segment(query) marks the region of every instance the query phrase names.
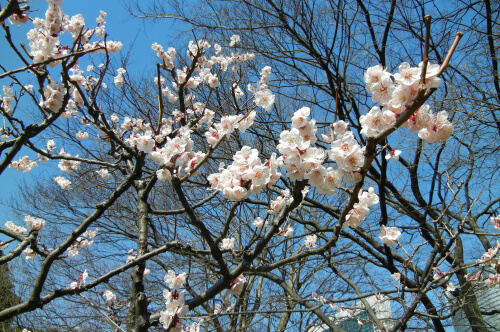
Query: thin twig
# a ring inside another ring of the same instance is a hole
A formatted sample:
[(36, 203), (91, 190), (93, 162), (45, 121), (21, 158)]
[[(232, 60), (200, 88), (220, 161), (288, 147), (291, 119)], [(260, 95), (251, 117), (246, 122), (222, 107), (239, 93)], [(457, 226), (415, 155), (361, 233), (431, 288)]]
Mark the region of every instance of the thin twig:
[(162, 97), (161, 81), (160, 74), (161, 76), (160, 69), (161, 65), (157, 63), (157, 76), (158, 94), (159, 112), (157, 129), (156, 130), (155, 134), (158, 135), (160, 131), (164, 109), (164, 107)]
[(433, 18), (429, 15), (424, 16), (424, 21), (426, 28), (425, 42), (423, 55), (422, 57), (423, 67), (422, 65), (421, 79), (420, 84), (425, 86), (427, 67), (428, 63), (429, 43), (430, 38), (431, 18)]

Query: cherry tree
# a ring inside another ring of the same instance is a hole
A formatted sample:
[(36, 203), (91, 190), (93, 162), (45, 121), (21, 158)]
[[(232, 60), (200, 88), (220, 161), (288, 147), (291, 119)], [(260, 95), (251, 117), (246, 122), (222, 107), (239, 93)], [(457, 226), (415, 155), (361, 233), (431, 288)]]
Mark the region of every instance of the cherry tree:
[[(438, 192), (442, 203), (434, 206), (422, 197), (417, 171), (423, 145), (444, 149), (456, 126), (446, 110), (446, 97), (437, 111), (428, 101), (440, 88), (462, 34), (457, 33), (438, 63), (429, 62), (432, 32), (430, 16), (425, 16), (422, 43), (423, 57), (403, 59), (391, 72), (383, 59), (366, 67), (359, 77), (371, 104), (363, 113), (345, 83), (330, 89), (333, 106), (329, 113), (298, 97), (288, 99), (282, 86), (273, 86), (274, 69), (246, 45), (245, 37), (235, 33), (212, 40), (208, 37), (191, 40), (185, 48), (177, 49), (154, 43), (149, 51), (157, 60), (151, 63), (153, 75), (144, 83), (130, 75), (113, 55), (124, 46), (106, 35), (106, 13), (100, 12), (94, 25), (86, 23), (82, 15), (64, 12), (63, 0), (49, 0), (45, 18), (31, 18), (34, 27), (28, 34), (29, 47), (22, 47), (8, 32), (31, 19), (28, 5), (12, 0), (0, 12), (7, 41), (26, 66), (16, 69), (4, 68), (0, 76), (4, 84), (0, 110), (5, 121), (2, 131), (0, 174), (8, 167), (27, 173), (37, 166), (51, 169), (50, 175), (25, 190), (23, 204), (16, 207), (21, 219), (6, 221), (0, 231), (7, 239), (0, 244), (7, 255), (0, 257), (0, 264), (13, 263), (26, 273), (17, 284), (25, 290), (20, 303), (0, 311), (0, 320), (32, 315), (43, 321), (63, 316), (85, 328), (139, 331), (162, 328), (169, 331), (291, 329), (298, 318), (301, 331), (324, 324), (334, 331), (343, 331), (331, 317), (338, 311), (348, 311), (354, 300), (361, 300), (369, 316), (358, 323), (373, 324), (380, 330), (401, 330), (416, 322), (444, 331), (443, 323), (457, 309), (445, 301), (445, 294), (456, 294), (470, 322), (479, 332), (487, 329), (473, 290), (480, 283), (491, 287), (497, 284), (496, 262), (498, 249), (476, 223), (498, 205), (498, 198), (492, 198), (477, 211), (473, 200), (463, 214), (459, 196), (466, 185), (440, 173)], [(389, 325), (378, 317), (366, 299), (370, 295), (396, 302), (398, 309)], [(485, 248), (475, 259), (463, 257), (463, 234), (472, 231)], [(484, 282), (467, 270), (488, 265), (492, 273)], [(388, 170), (394, 163), (409, 172), (409, 184)], [(409, 185), (418, 203), (414, 204), (399, 187)], [(408, 146), (397, 133), (414, 137), (417, 146)], [(94, 318), (91, 323), (77, 319), (74, 310)], [(270, 4), (280, 20), (283, 9)], [(491, 222), (499, 229), (498, 216), (492, 215)], [(37, 108), (34, 114), (26, 113), (26, 105)], [(346, 102), (357, 109), (350, 115)], [(397, 214), (407, 218), (399, 223)], [(406, 161), (412, 154), (416, 162)], [(372, 272), (382, 276), (369, 278)]]

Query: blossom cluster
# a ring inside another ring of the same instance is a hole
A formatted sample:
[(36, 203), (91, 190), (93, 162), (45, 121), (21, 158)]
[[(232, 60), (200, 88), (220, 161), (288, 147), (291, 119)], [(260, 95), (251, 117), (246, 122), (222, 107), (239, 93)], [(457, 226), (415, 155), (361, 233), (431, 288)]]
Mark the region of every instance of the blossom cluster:
[(399, 231), (397, 227), (390, 227), (382, 226), (380, 232), (379, 237), (382, 242), (388, 246), (391, 247), (395, 245), (401, 236), (401, 232)]
[(126, 71), (126, 70), (122, 68), (118, 68), (117, 70), (117, 74), (114, 78), (113, 84), (114, 83), (117, 87), (121, 87), (124, 85), (125, 81), (124, 74)]
[(500, 230), (500, 214), (499, 216), (493, 217), (490, 218), (490, 222), (491, 221), (493, 225), (496, 230)]
[[(171, 87), (164, 86), (165, 82), (163, 78), (155, 78), (155, 83), (160, 83), (162, 88), (162, 94), (166, 96), (170, 102), (174, 102), (178, 100), (178, 95), (174, 92), (182, 87), (189, 89), (195, 89), (201, 84), (205, 84), (214, 89), (220, 87), (220, 81), (217, 73), (227, 71), (230, 66), (234, 72), (239, 68), (237, 64), (243, 62), (254, 59), (254, 55), (250, 53), (241, 54), (237, 53), (233, 53), (229, 56), (217, 55), (222, 51), (222, 47), (216, 43), (214, 46), (215, 54), (209, 57), (208, 52), (213, 48), (206, 40), (201, 40), (197, 43), (190, 41), (188, 47), (187, 54), (193, 61), (192, 66), (188, 66), (175, 70), (176, 74), (175, 81), (171, 83)], [(173, 48), (169, 48), (166, 52), (161, 45), (154, 43), (152, 48), (156, 53), (159, 58), (163, 60), (163, 67), (168, 70), (174, 70), (177, 51)], [(260, 91), (265, 90), (264, 86), (255, 93), (256, 104), (265, 108), (269, 108), (270, 100), (274, 101), (274, 97), (270, 91), (265, 95), (269, 97), (268, 103), (260, 103), (261, 96)], [(232, 88), (237, 99), (242, 97), (243, 93), (237, 85)], [(188, 96), (184, 102), (189, 102), (192, 96)], [(258, 85), (265, 85), (261, 79)], [(253, 86), (251, 92), (255, 92)], [(194, 71), (190, 70), (194, 67)]]
[[(467, 281), (468, 281), (472, 283), (484, 282), (485, 286), (490, 287), (497, 285), (500, 285), (500, 273), (494, 272), (496, 273), (489, 273), (489, 275), (487, 278), (483, 278), (481, 273), (485, 271), (484, 270), (478, 269), (475, 273), (471, 275), (469, 274), (466, 275)], [(496, 262), (491, 264), (493, 271), (497, 271), (498, 269)], [(497, 262), (497, 261), (496, 257), (493, 261)]]
[[(169, 289), (165, 289), (163, 293), (165, 300), (165, 310), (160, 311), (160, 316), (159, 320), (163, 327), (167, 329), (170, 328), (170, 331), (178, 332), (186, 330), (183, 325), (183, 316), (189, 311), (189, 307), (185, 303), (185, 291), (178, 291), (186, 282), (187, 276), (186, 272), (178, 274), (172, 270), (168, 270), (167, 274), (165, 275), (164, 280), (168, 285)], [(236, 295), (242, 292), (247, 279), (242, 275), (240, 275), (230, 283), (227, 293)], [(188, 326), (186, 331), (199, 331), (199, 327), (203, 323), (203, 319)], [(213, 313), (217, 314), (221, 312), (220, 307)], [(235, 240), (233, 239), (224, 239), (227, 240)]]
[[(116, 52), (120, 50), (122, 46), (121, 42), (107, 41), (96, 41), (92, 43), (89, 42), (94, 35), (103, 40), (105, 33), (105, 21), (106, 13), (101, 11), (97, 20), (98, 26), (93, 29), (84, 29), (85, 22), (81, 13), (70, 18), (66, 15), (62, 9), (62, 0), (47, 0), (49, 5), (45, 15), (45, 19), (39, 18), (33, 19), (34, 28), (29, 31), (27, 35), (29, 42), (30, 52), (33, 56), (34, 63), (37, 63), (58, 58), (67, 54), (69, 48), (63, 47), (59, 39), (59, 35), (69, 32), (74, 40), (85, 50), (97, 52), (102, 52), (106, 51), (110, 53)], [(61, 61), (53, 61), (48, 64), (52, 67), (58, 65)], [(24, 16), (19, 20), (15, 22), (24, 20)]]
[[(62, 171), (67, 173), (71, 173), (74, 171), (78, 170), (78, 169), (80, 165), (80, 161), (75, 160), (61, 159), (58, 165), (58, 168)], [(65, 152), (62, 148), (59, 153), (60, 156), (67, 157), (71, 157), (71, 155), (70, 154)]]
[(59, 177), (55, 177), (54, 179), (56, 182), (61, 188), (61, 189), (66, 190), (70, 189), (71, 181), (61, 176), (57, 176)]
[(33, 260), (35, 259), (37, 255), (34, 250), (33, 250), (30, 248), (26, 248), (23, 252), (24, 255), (26, 260)]
[(9, 21), (11, 24), (19, 26), (20, 25), (27, 22), (29, 18), (29, 17), (27, 14), (23, 13), (21, 15), (17, 14), (12, 14), (14, 15), (9, 16)]
[[(316, 135), (317, 129), (315, 119), (309, 120), (310, 108), (304, 107), (293, 113), (291, 130), (285, 130), (280, 135), (280, 139), (277, 149), (283, 155), (279, 157), (280, 165), (285, 168), (287, 177), (291, 180), (307, 179), (309, 184), (314, 187), (319, 193), (329, 195), (336, 193), (336, 188), (340, 186), (343, 180), (348, 182), (359, 178), (358, 173), (364, 162), (363, 150), (348, 127), (347, 122), (339, 121), (333, 125), (335, 132), (335, 139), (327, 135), (322, 135), (331, 145), (330, 150), (325, 150), (321, 147), (313, 146), (317, 141)], [(336, 163), (336, 168), (323, 166), (328, 159)]]
[(354, 204), (353, 208), (349, 211), (346, 217), (346, 222), (341, 226), (355, 228), (359, 226), (361, 222), (365, 219), (369, 212), (369, 208), (374, 205), (378, 204), (379, 198), (372, 187), (367, 190), (361, 190), (358, 194), (358, 198), (359, 202)]
[[(188, 108), (184, 113), (177, 110), (172, 111), (173, 118), (163, 118), (159, 130), (155, 131), (150, 123), (146, 123), (141, 119), (133, 119), (126, 117), (121, 125), (121, 130), (131, 132), (125, 140), (127, 144), (142, 152), (149, 154), (154, 161), (160, 163), (160, 169), (156, 172), (159, 180), (170, 180), (173, 174), (180, 174), (183, 166), (186, 173), (190, 172), (205, 158), (205, 153), (192, 151), (193, 143), (191, 136), (194, 128), (199, 128), (204, 124), (208, 125), (205, 135), (209, 144), (214, 145), (237, 129), (243, 132), (252, 124), (256, 114), (254, 110), (246, 114), (232, 115), (225, 115), (221, 117), (219, 122), (214, 122), (215, 112), (207, 108), (199, 102), (193, 102), (195, 96), (190, 92), (183, 101)], [(187, 55), (193, 59), (194, 73), (187, 67), (176, 71), (176, 80), (171, 84), (171, 88), (164, 86), (165, 80), (161, 77), (156, 77), (156, 83), (162, 85), (162, 92), (172, 103), (178, 99), (178, 95), (172, 92), (181, 88), (188, 89), (195, 89), (204, 82), (214, 89), (219, 86), (218, 77), (210, 71), (217, 65), (221, 71), (227, 70), (228, 65), (235, 62), (243, 62), (253, 58), (253, 54), (233, 54), (229, 57), (221, 56), (206, 57), (205, 54), (212, 46), (203, 40), (197, 43), (190, 42)], [(171, 47), (168, 52), (164, 52), (162, 46), (155, 43), (152, 47), (163, 60), (166, 67), (173, 69), (176, 51)], [(234, 87), (235, 94), (240, 95), (238, 87)], [(121, 134), (116, 128), (114, 133)], [(220, 48), (214, 47), (219, 53)], [(175, 131), (176, 135), (170, 135)], [(178, 129), (174, 128), (179, 125)]]
[(323, 296), (319, 296), (316, 292), (312, 292), (311, 294), (311, 298), (323, 305), (324, 304), (328, 302), (330, 302)]
[(186, 281), (187, 275), (186, 273), (176, 274), (173, 270), (169, 270), (165, 276), (164, 280), (169, 286), (170, 290), (165, 289), (163, 294), (166, 301), (165, 303), (166, 309), (160, 312), (160, 322), (166, 329), (171, 328), (170, 331), (179, 332), (182, 330), (183, 326), (182, 317), (189, 311), (189, 307), (185, 303), (185, 296), (184, 291), (179, 291), (180, 287), (184, 285)]
[(43, 91), (43, 99), (40, 101), (39, 106), (44, 107), (53, 112), (56, 112), (60, 110), (63, 104), (64, 98), (67, 92), (67, 90), (61, 82), (50, 81), (49, 85), (44, 86)]
[(284, 237), (290, 237), (294, 231), (294, 230), (291, 226), (287, 225), (285, 225), (278, 228), (278, 235)]
[(248, 90), (253, 93), (254, 93), (255, 103), (257, 106), (261, 107), (266, 111), (270, 111), (275, 101), (275, 97), (271, 90), (269, 89), (268, 84), (270, 77), (272, 67), (268, 66), (265, 66), (260, 74), (261, 78), (257, 83), (257, 87), (255, 88), (251, 85), (248, 86)]
[(290, 193), (291, 192), (287, 189), (286, 189), (282, 191), (282, 195), (278, 196), (275, 200), (271, 201), (270, 206), (270, 207), (267, 211), (267, 213), (271, 215), (275, 215), (281, 212), (282, 209), (293, 202), (293, 198)]
[[(41, 218), (38, 218), (28, 215), (25, 216), (25, 221), (27, 225), (30, 230), (43, 231), (43, 230), (45, 226), (45, 220)], [(24, 227), (15, 225), (12, 221), (7, 221), (5, 224), (6, 228), (10, 231), (17, 234), (26, 234), (28, 230)]]
[(222, 241), (221, 245), (221, 249), (234, 249), (235, 247), (235, 239), (233, 238), (224, 238)]
[(500, 248), (500, 246), (497, 242), (495, 245), (482, 255), (482, 256), (478, 261), (479, 264), (484, 265), (489, 265), (494, 266), (499, 263), (498, 262), (498, 256)]
[(45, 220), (41, 218), (38, 218), (28, 215), (26, 216), (25, 217), (25, 221), (29, 229), (32, 230), (43, 231), (46, 222)]
[[(281, 175), (277, 167), (285, 168), (288, 179), (295, 180), (307, 179), (309, 184), (317, 189), (319, 193), (331, 195), (335, 193), (338, 186), (344, 181), (351, 181), (359, 178), (359, 171), (364, 163), (363, 149), (354, 137), (346, 122), (340, 121), (334, 124), (335, 140), (326, 135), (326, 139), (331, 143), (331, 149), (327, 151), (320, 147), (313, 146), (317, 141), (316, 134), (317, 130), (314, 119), (309, 119), (310, 109), (306, 107), (297, 110), (292, 118), (291, 130), (286, 130), (281, 133), (277, 148), (281, 156), (277, 158), (274, 153), (270, 159), (263, 163), (258, 156), (258, 151), (245, 146), (234, 155), (232, 164), (218, 173), (211, 174), (208, 178), (212, 188), (221, 191), (226, 198), (238, 201), (258, 192), (263, 188), (275, 184)], [(369, 207), (378, 203), (378, 198), (372, 187), (367, 191), (361, 191), (359, 195), (359, 201), (348, 214), (344, 226), (357, 227), (369, 212)], [(277, 197), (270, 205), (269, 214), (277, 214), (293, 200), (288, 191), (284, 191), (282, 196)], [(328, 158), (334, 162), (337, 167), (325, 167), (324, 165)], [(284, 228), (280, 233), (289, 235), (294, 230), (288, 231)]]
[(77, 140), (82, 141), (80, 140), (85, 140), (89, 138), (89, 133), (87, 132), (83, 132), (79, 131), (78, 133), (77, 131), (76, 138)]
[(168, 136), (165, 138), (172, 130), (173, 119), (164, 119), (159, 135), (155, 135), (154, 131), (149, 123), (144, 123), (138, 119), (133, 119), (125, 118), (125, 122), (122, 124), (122, 128), (131, 128), (132, 132), (129, 137), (125, 140), (127, 144), (134, 147), (139, 151), (147, 153), (154, 162), (159, 162), (161, 167), (157, 172), (158, 179), (163, 181), (170, 180), (172, 176), (172, 172), (179, 174), (184, 166), (187, 173), (206, 155), (204, 153), (196, 152), (192, 150), (194, 144), (191, 138), (192, 131), (188, 126), (184, 126), (179, 129), (176, 136), (172, 138)]
[(21, 157), (18, 161), (14, 161), (9, 164), (9, 168), (12, 168), (26, 173), (31, 171), (34, 168), (38, 166), (38, 165), (35, 160), (30, 160), (28, 156), (23, 156), (25, 157)]
[[(62, 171), (68, 173), (72, 173), (73, 171), (77, 171), (79, 167), (81, 162), (77, 160), (65, 159), (61, 159), (58, 164), (58, 168)], [(54, 178), (57, 184), (64, 190), (69, 190), (72, 183), (71, 181), (62, 176), (59, 176)], [(47, 144), (47, 151), (51, 151), (55, 148), (55, 144), (53, 140), (50, 140)], [(67, 158), (71, 158), (70, 154), (65, 152), (65, 151), (62, 147), (58, 155)]]
[(264, 221), (261, 217), (257, 217), (252, 223), (256, 228), (262, 228), (267, 225), (267, 221)]
[(318, 238), (317, 235), (313, 234), (314, 235), (310, 235), (306, 236), (304, 244), (308, 249), (312, 249), (316, 246)]
[(12, 221), (8, 221), (5, 223), (5, 227), (11, 232), (17, 234), (25, 234), (27, 233), (27, 229), (24, 227), (15, 225)]
[(157, 53), (157, 57), (161, 59), (162, 59), (164, 66), (169, 70), (173, 69), (174, 67), (174, 63), (177, 52), (173, 47), (169, 48), (168, 51), (165, 52), (162, 46), (156, 43), (155, 43), (153, 44), (152, 45), (152, 49)]
[(80, 286), (84, 285), (86, 282), (87, 277), (88, 279), (88, 273), (86, 269), (85, 268), (84, 272), (79, 275), (78, 280), (78, 281), (73, 282), (70, 284), (70, 288), (74, 290), (78, 290)]
[(233, 156), (233, 163), (226, 168), (223, 168), (221, 172), (209, 175), (208, 180), (211, 185), (211, 189), (220, 190), (226, 198), (237, 201), (241, 200), (250, 196), (250, 194), (256, 194), (262, 189), (268, 186), (274, 185), (279, 179), (281, 175), (277, 170), (278, 166), (278, 162), (274, 154), (269, 159), (264, 162), (258, 157), (258, 150), (245, 146)]
[(98, 230), (97, 228), (96, 228), (89, 231), (84, 232), (81, 237), (78, 237), (74, 243), (67, 249), (68, 251), (68, 258), (72, 258), (78, 255), (80, 251), (81, 250), (86, 247), (90, 246), (93, 244), (93, 240), (97, 234)]
[(499, 285), (500, 283), (500, 274), (498, 273), (492, 273), (494, 274), (489, 274), (489, 277), (484, 280), (485, 285), (488, 287), (494, 286), (495, 285)]
[(12, 101), (14, 100), (13, 89), (9, 87), (5, 86), (3, 86), (3, 92), (5, 95), (5, 97), (0, 98), (0, 106), (3, 111), (6, 114), (12, 115)]
[(108, 179), (109, 177), (109, 173), (108, 169), (104, 168), (102, 169), (98, 169), (100, 170), (94, 171), (103, 179)]
[(287, 177), (293, 180), (297, 180), (305, 178), (309, 179), (310, 185), (320, 181), (314, 181), (315, 176), (313, 170), (320, 166), (323, 162), (325, 157), (325, 151), (310, 146), (317, 141), (315, 134), (317, 130), (314, 119), (307, 120), (311, 110), (305, 106), (294, 113), (292, 119), (291, 130), (286, 130), (281, 133), (279, 143), (276, 147), (282, 156), (281, 160), (286, 172)]
[[(359, 180), (359, 170), (364, 164), (364, 149), (359, 144), (355, 138), (353, 133), (348, 128), (348, 123), (343, 121), (339, 121), (333, 125), (336, 140), (333, 141), (331, 145), (331, 149), (328, 153), (329, 158), (335, 161), (339, 169), (338, 177), (348, 181), (351, 179), (357, 181)], [(334, 181), (334, 179), (330, 179), (329, 182)]]
[(112, 308), (117, 301), (117, 297), (112, 291), (108, 290), (107, 290), (101, 295), (104, 297), (105, 301), (105, 305)]
[[(393, 75), (380, 65), (368, 68), (364, 76), (367, 91), (372, 94), (372, 101), (380, 104), (381, 108), (374, 106), (367, 114), (360, 117), (360, 123), (362, 127), (362, 133), (369, 137), (377, 136), (393, 125), (397, 117), (412, 105), (421, 89), (420, 81), (424, 63), (420, 63), (418, 68), (411, 67), (406, 61), (399, 66), (399, 72)], [(453, 131), (453, 125), (449, 122), (447, 111), (441, 111), (435, 114), (430, 111), (429, 105), (422, 105), (403, 125), (415, 132), (419, 132), (419, 137), (430, 143), (445, 141)], [(436, 64), (428, 64), (425, 76), (425, 84), (423, 88), (427, 90), (434, 89), (440, 86), (442, 80), (437, 76), (440, 66)]]

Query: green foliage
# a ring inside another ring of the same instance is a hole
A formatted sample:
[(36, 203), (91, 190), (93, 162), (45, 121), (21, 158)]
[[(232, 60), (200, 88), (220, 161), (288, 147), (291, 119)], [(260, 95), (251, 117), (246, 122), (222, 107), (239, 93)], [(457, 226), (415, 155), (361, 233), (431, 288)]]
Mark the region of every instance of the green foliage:
[[(11, 277), (9, 268), (7, 263), (0, 265), (0, 311), (13, 306), (20, 303), (20, 299), (14, 292), (14, 287), (11, 282)], [(20, 331), (23, 329), (15, 328), (9, 326), (12, 320), (8, 320), (10, 321), (0, 323), (0, 332), (15, 332)], [(4, 256), (3, 253), (0, 249), (0, 257)]]

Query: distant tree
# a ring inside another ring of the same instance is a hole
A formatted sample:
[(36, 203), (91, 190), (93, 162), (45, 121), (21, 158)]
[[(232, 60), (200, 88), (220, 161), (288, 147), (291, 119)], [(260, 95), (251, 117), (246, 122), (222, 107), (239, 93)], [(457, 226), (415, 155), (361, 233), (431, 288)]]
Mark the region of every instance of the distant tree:
[[(20, 298), (16, 295), (14, 290), (14, 286), (11, 281), (12, 277), (8, 264), (1, 264), (0, 267), (0, 311), (16, 305), (22, 302), (21, 301)], [(12, 318), (0, 323), (0, 327), (1, 331), (14, 331), (10, 326), (14, 319)], [(0, 250), (0, 258), (4, 256), (3, 252), (4, 251)]]

